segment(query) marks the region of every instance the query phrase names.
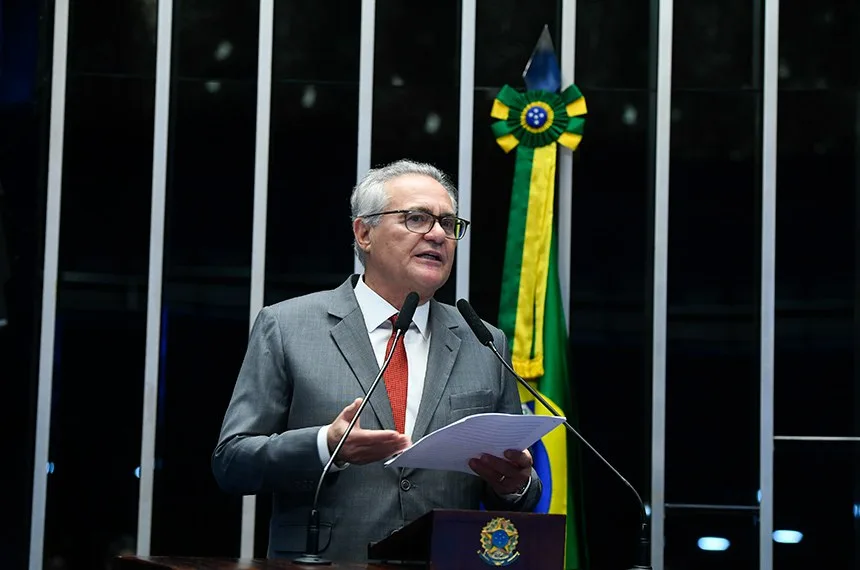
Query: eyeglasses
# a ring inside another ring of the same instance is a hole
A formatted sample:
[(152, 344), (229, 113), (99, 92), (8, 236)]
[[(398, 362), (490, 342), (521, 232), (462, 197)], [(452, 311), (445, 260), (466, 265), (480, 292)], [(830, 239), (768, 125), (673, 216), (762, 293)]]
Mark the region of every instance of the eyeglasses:
[(366, 215), (365, 218), (390, 214), (404, 214), (404, 223), (408, 231), (420, 234), (426, 234), (431, 231), (437, 221), (448, 239), (459, 240), (463, 238), (470, 223), (469, 221), (453, 216), (437, 216), (425, 211), (409, 210), (392, 210)]

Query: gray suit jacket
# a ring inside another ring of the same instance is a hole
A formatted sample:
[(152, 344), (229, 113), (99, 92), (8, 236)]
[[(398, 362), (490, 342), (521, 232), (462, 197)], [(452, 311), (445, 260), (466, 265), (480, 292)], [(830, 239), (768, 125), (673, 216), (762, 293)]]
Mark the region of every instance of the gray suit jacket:
[[(291, 299), (263, 309), (256, 320), (212, 460), (213, 474), (223, 490), (242, 494), (273, 493), (268, 557), (293, 557), (304, 552), (309, 509), (322, 468), (316, 441), (320, 427), (331, 422), (348, 403), (365, 394), (379, 370), (353, 289), (356, 274), (336, 289)], [(382, 538), (433, 508), (479, 509), (481, 502), (489, 510), (532, 510), (540, 499), (541, 483), (533, 469), (530, 490), (517, 502), (506, 501), (476, 476), (457, 472), (411, 469), (386, 469), (380, 463), (350, 466), (327, 476), (319, 497), (322, 555), (336, 561), (366, 561), (368, 543)], [(488, 349), (478, 342), (456, 308), (430, 300), (429, 325), (432, 334), (424, 390), (412, 437), (413, 441), (467, 415), (488, 412), (522, 413), (516, 382)], [(393, 416), (383, 381), (379, 383), (360, 419), (362, 428), (394, 429)], [(501, 330), (491, 327), (496, 346), (507, 355), (507, 342)]]

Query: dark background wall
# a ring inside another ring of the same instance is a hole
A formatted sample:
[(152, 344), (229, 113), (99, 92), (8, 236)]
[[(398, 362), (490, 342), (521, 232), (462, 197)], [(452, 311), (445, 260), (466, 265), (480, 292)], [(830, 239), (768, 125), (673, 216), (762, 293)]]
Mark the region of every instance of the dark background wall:
[(4, 489), (0, 503), (0, 567), (20, 568), (26, 565), (32, 478), (32, 458), (35, 420), (35, 382), (38, 363), (38, 323), (43, 233), (43, 211), (47, 138), (47, 84), (44, 77), (50, 73), (50, 51), (44, 51), (47, 23), (44, 18), (45, 3), (16, 0), (1, 0), (0, 5), (0, 233), (0, 308), (8, 324), (0, 327), (0, 429), (7, 436), (0, 474), (0, 486)]
[[(763, 2), (675, 1), (670, 182), (665, 554), (667, 568), (758, 567), (759, 361)], [(154, 103), (156, 1), (71, 3), (56, 346), (46, 530), (46, 563), (87, 568), (134, 544), (141, 420)], [(174, 18), (162, 350), (152, 552), (233, 556), (239, 551), (240, 501), (217, 490), (207, 463), (244, 348), (248, 325), (259, 7), (248, 2), (176, 0)], [(576, 80), (589, 104), (585, 141), (575, 155), (571, 276), (571, 371), (582, 431), (650, 501), (652, 229), (657, 3), (580, 0), (577, 7)], [(858, 207), (858, 5), (827, 0), (805, 5), (783, 2), (780, 11), (776, 330), (776, 435), (860, 437)], [(266, 290), (266, 303), (340, 283), (352, 266), (347, 199), (355, 177), (358, 87), (359, 3), (276, 2)], [(0, 16), (0, 213), (9, 249), (8, 325), (0, 329), (0, 421), (7, 437), (0, 504), (0, 567), (27, 566), (43, 252), (53, 3), (1, 0)], [(460, 5), (452, 1), (434, 5), (377, 0), (372, 163), (406, 156), (434, 162), (457, 177)], [(544, 23), (559, 46), (561, 4), (558, 0), (478, 2), (474, 136), (471, 300), (488, 321), (496, 316), (512, 165), (489, 135), (489, 109), (499, 86), (520, 86), (522, 69)], [(776, 441), (775, 527), (804, 531), (798, 545), (775, 544), (776, 569), (808, 567), (825, 552), (845, 567), (856, 566), (860, 503), (857, 442)], [(622, 568), (630, 565), (637, 507), (627, 492), (594, 457), (584, 457), (586, 531), (593, 568)], [(708, 534), (731, 538), (726, 553), (702, 552), (695, 540)], [(258, 501), (257, 552), (265, 553), (268, 504)], [(454, 300), (453, 279), (439, 297)]]

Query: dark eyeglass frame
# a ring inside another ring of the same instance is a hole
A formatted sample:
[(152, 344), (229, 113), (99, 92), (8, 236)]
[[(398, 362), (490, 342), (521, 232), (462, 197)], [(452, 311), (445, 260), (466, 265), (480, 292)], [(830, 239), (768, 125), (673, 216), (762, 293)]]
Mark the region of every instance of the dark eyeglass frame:
[[(392, 214), (405, 214), (403, 222), (407, 229), (411, 232), (422, 235), (429, 233), (438, 222), (440, 226), (444, 230), (443, 220), (454, 220), (455, 224), (460, 224), (463, 228), (460, 236), (453, 235), (449, 235), (445, 232), (446, 239), (459, 240), (464, 237), (468, 228), (470, 221), (454, 216), (449, 215), (439, 216), (423, 210), (390, 210), (366, 215), (362, 218), (372, 218), (370, 217)], [(434, 218), (435, 222), (424, 232), (414, 230), (409, 227), (408, 219), (410, 214), (420, 214)]]

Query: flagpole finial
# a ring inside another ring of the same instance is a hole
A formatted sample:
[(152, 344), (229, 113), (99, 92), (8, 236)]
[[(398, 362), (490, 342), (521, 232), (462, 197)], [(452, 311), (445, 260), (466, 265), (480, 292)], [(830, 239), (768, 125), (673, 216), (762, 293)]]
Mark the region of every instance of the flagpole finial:
[(528, 90), (537, 90), (557, 93), (561, 86), (561, 75), (560, 68), (548, 27), (545, 24), (522, 75)]

